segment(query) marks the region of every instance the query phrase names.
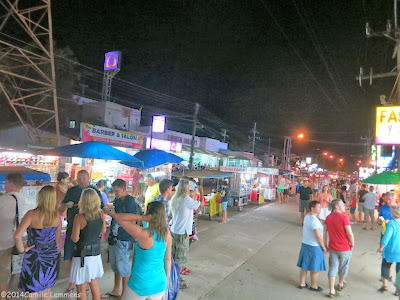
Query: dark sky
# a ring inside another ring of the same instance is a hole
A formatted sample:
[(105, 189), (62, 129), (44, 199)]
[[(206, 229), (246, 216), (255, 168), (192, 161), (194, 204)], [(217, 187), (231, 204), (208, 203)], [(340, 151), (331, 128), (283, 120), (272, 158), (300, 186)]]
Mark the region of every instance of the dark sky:
[[(272, 137), (273, 146), (282, 147), (282, 137), (303, 130), (310, 139), (340, 142), (359, 142), (360, 135), (365, 135), (374, 128), (373, 114), (380, 94), (389, 95), (393, 79), (375, 82), (371, 88), (366, 83), (361, 89), (355, 79), (362, 65), (367, 71), (372, 65), (374, 72), (389, 71), (394, 65), (391, 55), (394, 46), (384, 38), (365, 38), (365, 24), (368, 19), (376, 31), (385, 29), (386, 19), (392, 18), (392, 1), (352, 0), (332, 0), (270, 1), (264, 0), (228, 1), (224, 0), (204, 1), (178, 0), (115, 1), (97, 0), (90, 1), (72, 0), (53, 0), (54, 36), (58, 46), (70, 46), (80, 63), (101, 70), (104, 52), (117, 49), (122, 51), (123, 59), (122, 67), (118, 77), (172, 96), (199, 103), (222, 119), (245, 132), (251, 129), (253, 122), (257, 122), (262, 140)], [(357, 146), (329, 145), (295, 142), (294, 152), (313, 152), (319, 147), (342, 154), (360, 154), (364, 148)]]

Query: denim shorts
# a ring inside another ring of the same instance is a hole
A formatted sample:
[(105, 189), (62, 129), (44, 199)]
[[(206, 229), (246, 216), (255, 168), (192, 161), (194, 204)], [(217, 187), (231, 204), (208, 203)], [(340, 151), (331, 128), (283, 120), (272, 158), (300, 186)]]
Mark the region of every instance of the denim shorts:
[(346, 277), (347, 275), (351, 257), (352, 255), (352, 251), (336, 251), (330, 250), (329, 262), (329, 266), (328, 277), (335, 277), (338, 275), (342, 277)]
[(356, 210), (356, 207), (350, 207), (350, 214), (354, 214)]
[(300, 200), (299, 203), (299, 212), (304, 212), (305, 210), (308, 214), (309, 210), (310, 212), (309, 207), (309, 200)]
[(130, 241), (122, 241), (118, 240), (114, 245), (109, 245), (109, 261), (111, 265), (111, 268), (114, 273), (118, 273), (120, 277), (126, 277), (131, 275), (130, 254), (129, 250), (130, 246)]
[(73, 256), (74, 257), (75, 248), (75, 243), (72, 241), (71, 236), (66, 235), (65, 239), (64, 248), (64, 260), (72, 260)]
[(221, 202), (221, 209), (223, 210), (227, 210), (228, 202), (228, 201), (224, 202)]

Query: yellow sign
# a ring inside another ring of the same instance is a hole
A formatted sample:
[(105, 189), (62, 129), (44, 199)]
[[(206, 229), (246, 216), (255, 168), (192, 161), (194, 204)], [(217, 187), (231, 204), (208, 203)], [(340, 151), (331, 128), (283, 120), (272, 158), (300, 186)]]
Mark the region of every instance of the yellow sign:
[(376, 112), (376, 134), (375, 132), (376, 140), (376, 144), (381, 144), (396, 145), (400, 144), (400, 106), (383, 106), (381, 107), (377, 107)]

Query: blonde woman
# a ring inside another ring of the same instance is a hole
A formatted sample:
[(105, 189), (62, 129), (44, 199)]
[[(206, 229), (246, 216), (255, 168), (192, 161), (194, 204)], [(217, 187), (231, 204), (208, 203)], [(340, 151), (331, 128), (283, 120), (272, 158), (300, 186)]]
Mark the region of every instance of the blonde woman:
[(318, 216), (319, 219), (324, 222), (325, 221), (327, 216), (331, 213), (330, 206), (330, 204), (333, 200), (333, 198), (331, 194), (329, 193), (329, 189), (327, 185), (326, 185), (322, 188), (322, 192), (318, 195), (317, 201), (320, 203), (321, 207), (321, 211)]
[(100, 209), (100, 200), (98, 194), (94, 189), (88, 188), (83, 191), (80, 200), (78, 204), (79, 208), (79, 213), (75, 216), (71, 238), (76, 245), (76, 249), (72, 261), (70, 277), (70, 281), (76, 284), (79, 299), (87, 299), (86, 291), (88, 283), (91, 290), (93, 300), (99, 300), (101, 295), (100, 288), (98, 282), (98, 278), (102, 277), (104, 273), (101, 256), (100, 241), (100, 234), (104, 234), (106, 230), (106, 225), (103, 217), (103, 213)]
[[(137, 214), (118, 214), (114, 211), (107, 208), (103, 208), (111, 217), (117, 221), (126, 232), (136, 239), (135, 250), (134, 249), (135, 257), (132, 266), (132, 270), (126, 291), (121, 298), (125, 300), (147, 299), (156, 300), (163, 299), (169, 280), (171, 265), (171, 243), (172, 245), (171, 235), (166, 225), (165, 209), (164, 204), (158, 201), (148, 203), (146, 215), (142, 216)], [(148, 228), (143, 228), (135, 223), (139, 221), (145, 221), (149, 223)]]
[[(44, 186), (40, 191), (37, 198), (38, 204), (36, 208), (27, 212), (23, 218), (14, 235), (15, 244), (19, 252), (25, 254), (23, 260), (21, 273), (18, 286), (24, 292), (35, 293), (38, 298), (37, 292), (41, 292), (41, 299), (50, 299), (50, 288), (54, 286), (57, 275), (56, 266), (57, 266), (58, 246), (60, 240), (61, 226), (61, 222), (57, 208), (56, 190), (51, 186)], [(22, 235), (27, 230), (28, 237), (27, 244), (23, 246)]]
[[(176, 192), (171, 199), (172, 225), (170, 229), (172, 237), (172, 255), (174, 260), (180, 262), (181, 266), (181, 274), (187, 275), (191, 272), (184, 266), (187, 262), (189, 247), (189, 235), (192, 231), (193, 219), (193, 210), (201, 209), (203, 206), (203, 202), (192, 199), (189, 195), (191, 189), (193, 191), (197, 190), (197, 186), (194, 182), (184, 179), (183, 179), (178, 183)], [(199, 199), (203, 199), (204, 194), (201, 186), (199, 189), (200, 195)], [(183, 282), (180, 288), (187, 288), (188, 286)]]

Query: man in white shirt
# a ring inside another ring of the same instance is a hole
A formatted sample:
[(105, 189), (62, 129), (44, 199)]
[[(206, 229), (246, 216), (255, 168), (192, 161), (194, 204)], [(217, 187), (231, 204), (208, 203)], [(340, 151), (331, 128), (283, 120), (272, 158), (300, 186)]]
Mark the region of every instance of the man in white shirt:
[(15, 230), (15, 226), (17, 206), (17, 200), (20, 204), (23, 199), (20, 191), (23, 186), (24, 182), (23, 176), (19, 173), (9, 173), (6, 177), (5, 185), (4, 186), (6, 193), (0, 197), (0, 299), (2, 300), (6, 299), (5, 294), (8, 289), (11, 272), (12, 250), (14, 243), (13, 234)]
[(364, 203), (364, 215), (365, 225), (364, 230), (368, 230), (368, 227), (369, 219), (371, 219), (371, 230), (374, 230), (375, 220), (375, 208), (376, 202), (378, 199), (378, 197), (376, 193), (374, 193), (374, 188), (375, 187), (371, 186), (369, 188), (369, 192), (364, 195), (363, 198), (365, 202)]

